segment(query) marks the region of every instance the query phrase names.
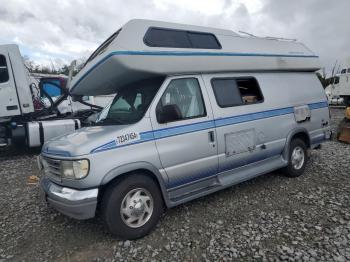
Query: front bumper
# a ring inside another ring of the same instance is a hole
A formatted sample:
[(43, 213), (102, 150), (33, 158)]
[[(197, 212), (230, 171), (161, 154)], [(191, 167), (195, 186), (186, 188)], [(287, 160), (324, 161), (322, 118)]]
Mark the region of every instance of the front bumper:
[(70, 217), (77, 219), (88, 219), (94, 217), (97, 205), (98, 188), (91, 189), (87, 190), (79, 190), (60, 186), (56, 184), (51, 181), (47, 177), (43, 177), (40, 184), (45, 196), (46, 201), (57, 210), (62, 213)]

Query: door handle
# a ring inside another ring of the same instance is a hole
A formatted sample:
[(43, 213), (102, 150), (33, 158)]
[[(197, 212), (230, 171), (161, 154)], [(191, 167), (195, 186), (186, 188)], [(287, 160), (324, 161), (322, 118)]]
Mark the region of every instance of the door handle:
[(209, 131), (208, 134), (209, 138), (209, 142), (211, 143), (215, 142), (214, 131)]

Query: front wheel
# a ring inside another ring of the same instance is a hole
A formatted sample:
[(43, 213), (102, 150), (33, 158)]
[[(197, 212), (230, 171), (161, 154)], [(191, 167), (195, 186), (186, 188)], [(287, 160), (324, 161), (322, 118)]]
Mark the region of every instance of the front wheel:
[(153, 179), (146, 175), (138, 174), (126, 176), (126, 177), (109, 186), (106, 191), (102, 200), (102, 211), (105, 222), (111, 233), (122, 239), (136, 239), (146, 235), (156, 226), (163, 211), (163, 202), (161, 193), (157, 184)]
[(288, 166), (284, 168), (284, 172), (287, 176), (292, 177), (297, 177), (303, 174), (305, 169), (308, 158), (307, 157), (307, 148), (304, 141), (300, 139), (296, 138), (298, 139), (293, 139), (290, 144), (289, 157)]

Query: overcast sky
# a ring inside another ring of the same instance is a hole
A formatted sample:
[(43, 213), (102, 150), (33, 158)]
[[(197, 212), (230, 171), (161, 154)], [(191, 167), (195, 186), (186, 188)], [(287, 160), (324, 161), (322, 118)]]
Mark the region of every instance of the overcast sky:
[(15, 43), (19, 45), (22, 53), (38, 63), (48, 63), (50, 60), (69, 63), (73, 58), (88, 57), (91, 52), (109, 36), (129, 20), (135, 18), (144, 18), (191, 24), (225, 28), (235, 31), (245, 31), (258, 36), (274, 36), (290, 38), (295, 38), (304, 43), (320, 56), (323, 63), (328, 69), (332, 67), (335, 61), (350, 56), (350, 0), (340, 0), (334, 1), (322, 0), (206, 0), (87, 0), (13, 0), (0, 2), (0, 44)]

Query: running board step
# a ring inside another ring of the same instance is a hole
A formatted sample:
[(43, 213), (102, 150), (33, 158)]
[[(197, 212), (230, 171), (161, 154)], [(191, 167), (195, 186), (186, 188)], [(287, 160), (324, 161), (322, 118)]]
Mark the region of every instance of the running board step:
[(214, 188), (221, 187), (221, 185), (218, 181), (216, 176), (197, 182), (187, 185), (183, 186), (173, 189), (168, 190), (169, 198), (172, 202), (177, 202), (185, 198), (189, 198), (192, 196), (200, 194), (200, 193), (208, 191), (213, 189)]
[(286, 161), (280, 156), (275, 156), (277, 157), (270, 158), (248, 165), (229, 171), (219, 174), (218, 179), (224, 187), (240, 183), (255, 177), (265, 174), (282, 167), (286, 166)]

